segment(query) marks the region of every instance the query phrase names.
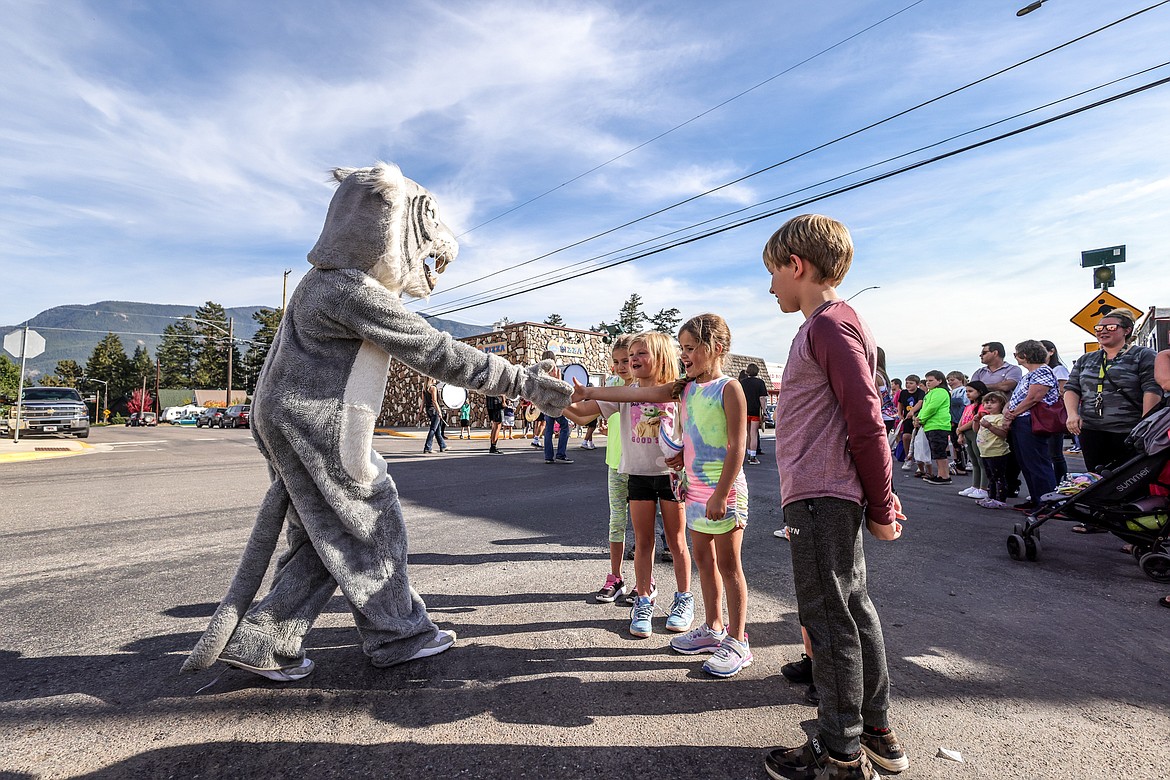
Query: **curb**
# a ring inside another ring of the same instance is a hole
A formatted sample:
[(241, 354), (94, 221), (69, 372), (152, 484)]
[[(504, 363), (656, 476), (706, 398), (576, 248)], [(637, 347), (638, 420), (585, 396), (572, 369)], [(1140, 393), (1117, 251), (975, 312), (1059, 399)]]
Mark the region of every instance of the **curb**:
[[(0, 453), (0, 464), (25, 462), (75, 456), (84, 454), (95, 449), (94, 445), (79, 442), (69, 442), (76, 447), (69, 447), (67, 451), (39, 451), (35, 448), (31, 451)], [(41, 449), (48, 449), (47, 445)]]

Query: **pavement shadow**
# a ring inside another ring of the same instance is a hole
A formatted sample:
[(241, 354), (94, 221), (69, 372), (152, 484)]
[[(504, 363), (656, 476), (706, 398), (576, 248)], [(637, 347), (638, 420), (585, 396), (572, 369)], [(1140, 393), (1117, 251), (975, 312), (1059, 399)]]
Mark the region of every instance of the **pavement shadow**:
[(702, 747), (686, 745), (640, 746), (636, 749), (622, 749), (611, 746), (579, 747), (520, 744), (429, 744), (405, 742), (372, 745), (317, 742), (259, 742), (221, 741), (164, 748), (144, 752), (92, 773), (76, 776), (93, 780), (120, 778), (190, 777), (242, 778), (299, 776), (311, 767), (312, 777), (327, 780), (361, 777), (471, 777), (493, 780), (520, 778), (633, 777), (653, 778), (671, 774), (685, 766), (687, 775), (715, 779), (763, 776), (763, 749), (739, 747)]

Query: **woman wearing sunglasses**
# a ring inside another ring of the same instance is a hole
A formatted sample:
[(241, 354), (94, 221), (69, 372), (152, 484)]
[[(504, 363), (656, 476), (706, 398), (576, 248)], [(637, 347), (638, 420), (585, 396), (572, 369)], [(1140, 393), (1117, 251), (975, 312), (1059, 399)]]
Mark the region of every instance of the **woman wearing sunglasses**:
[[(1077, 359), (1070, 373), (1063, 397), (1068, 416), (1068, 431), (1079, 436), (1086, 469), (1098, 473), (1104, 468), (1131, 457), (1136, 453), (1125, 444), (1126, 437), (1141, 418), (1161, 402), (1162, 392), (1154, 376), (1155, 352), (1148, 348), (1129, 344), (1135, 322), (1134, 314), (1127, 309), (1114, 309), (1100, 319), (1094, 329), (1100, 348)], [(1074, 531), (1085, 533), (1084, 526), (1075, 526)]]

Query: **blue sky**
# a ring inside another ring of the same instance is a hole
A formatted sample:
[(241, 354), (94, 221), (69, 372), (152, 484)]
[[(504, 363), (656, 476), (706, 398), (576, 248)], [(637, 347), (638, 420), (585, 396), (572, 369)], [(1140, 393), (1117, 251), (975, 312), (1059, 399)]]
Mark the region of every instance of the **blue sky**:
[[(279, 305), (283, 269), (300, 279), (332, 193), (326, 170), (388, 160), (435, 193), (444, 217), (460, 234), (622, 153), (876, 23), (914, 0), (821, 3), (291, 2), (27, 2), (5, 2), (0, 52), (0, 228), (1, 322), (19, 322), (50, 306), (112, 299), (184, 304)], [(1154, 3), (1052, 0), (1025, 18), (1014, 15), (1024, 0), (924, 0), (893, 18), (631, 154), (463, 236), (460, 255), (429, 303), (411, 307), (441, 313), (465, 295), (613, 251), (801, 188), (825, 192), (820, 182), (1169, 60), (1170, 4), (894, 121), (621, 231), (510, 272), (503, 269), (639, 217), (878, 121)], [(850, 225), (858, 252), (841, 294), (880, 284), (855, 301), (889, 354), (893, 372), (976, 368), (979, 343), (1051, 337), (1071, 359), (1088, 338), (1067, 320), (1093, 296), (1089, 271), (1079, 268), (1080, 251), (1118, 244), (1129, 247), (1114, 293), (1139, 306), (1169, 305), (1170, 85), (801, 209), (833, 215)], [(783, 215), (548, 289), (448, 315), (467, 322), (541, 320), (554, 311), (579, 328), (614, 316), (624, 298), (638, 291), (648, 310), (715, 311), (729, 318), (736, 350), (783, 362), (800, 316), (782, 316), (769, 295), (759, 251)], [(1169, 75), (1168, 67), (899, 161), (912, 162)], [(845, 184), (896, 166), (888, 164), (840, 180)], [(489, 273), (492, 279), (443, 292)]]

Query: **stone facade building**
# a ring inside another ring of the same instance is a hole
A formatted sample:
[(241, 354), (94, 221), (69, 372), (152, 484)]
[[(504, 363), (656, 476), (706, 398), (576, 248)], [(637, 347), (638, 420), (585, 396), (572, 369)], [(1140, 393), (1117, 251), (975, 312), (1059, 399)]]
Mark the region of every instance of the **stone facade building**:
[[(553, 351), (560, 367), (575, 364), (582, 365), (590, 376), (591, 384), (600, 385), (610, 370), (610, 344), (603, 333), (581, 330), (530, 322), (508, 324), (503, 329), (464, 338), (459, 340), (484, 352), (495, 354), (516, 365), (530, 365), (538, 362), (545, 351)], [(425, 426), (428, 420), (422, 410), (422, 394), (427, 378), (397, 361), (391, 361), (386, 393), (377, 423), (379, 427), (408, 427)], [(760, 376), (769, 388), (776, 387), (779, 377), (770, 376), (768, 365), (762, 358), (731, 353), (725, 365), (725, 373), (735, 378), (752, 361), (760, 367)], [(483, 394), (467, 391), (471, 401), (471, 416), (473, 427), (486, 427), (486, 412)], [(457, 408), (443, 408), (449, 425), (457, 425)]]
[[(506, 325), (503, 329), (459, 340), (482, 351), (497, 355), (516, 365), (530, 365), (537, 362), (545, 351), (553, 351), (559, 366), (574, 364), (583, 366), (595, 384), (604, 379), (610, 368), (610, 348), (603, 333), (547, 325), (542, 323), (523, 322)], [(421, 400), (426, 378), (397, 361), (392, 361), (383, 406), (377, 423), (379, 427), (410, 426), (426, 425), (426, 418), (422, 411)], [(467, 391), (471, 401), (471, 417), (474, 426), (481, 427), (487, 422), (483, 394)], [(457, 409), (445, 410), (449, 424), (457, 420)]]

